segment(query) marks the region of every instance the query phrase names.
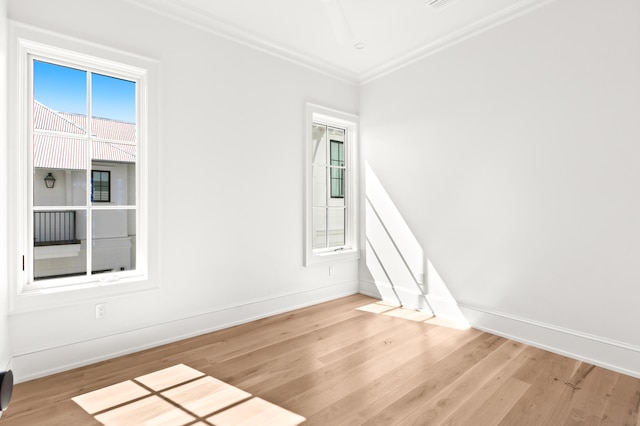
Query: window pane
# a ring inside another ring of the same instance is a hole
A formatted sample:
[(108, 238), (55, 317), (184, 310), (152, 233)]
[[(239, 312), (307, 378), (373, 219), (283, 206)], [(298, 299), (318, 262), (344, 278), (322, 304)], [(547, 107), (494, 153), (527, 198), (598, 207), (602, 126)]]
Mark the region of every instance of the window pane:
[[(136, 83), (131, 81), (116, 78), (99, 74), (92, 74), (92, 118), (98, 118), (97, 122), (92, 122), (92, 131), (95, 136), (100, 138), (131, 141), (135, 141), (136, 103)], [(122, 126), (117, 126), (118, 122), (125, 124), (133, 124), (134, 134), (129, 133), (132, 127)]]
[(313, 166), (313, 206), (327, 206), (327, 168), (324, 166)]
[[(86, 135), (86, 72), (76, 69), (41, 61), (33, 61), (34, 120), (33, 126), (36, 133), (33, 138), (33, 176), (34, 206), (78, 206), (86, 204), (86, 140), (76, 139)], [(40, 133), (40, 131), (63, 133), (68, 133), (70, 137), (59, 137)]]
[(328, 211), (327, 227), (328, 239), (328, 247), (339, 247), (345, 245), (345, 209), (341, 208), (329, 208)]
[(312, 243), (313, 249), (323, 248), (327, 248), (326, 237), (326, 229), (327, 217), (326, 219), (327, 209), (325, 208), (313, 208), (313, 239)]
[(330, 145), (330, 164), (333, 166), (344, 166), (344, 143), (339, 141), (331, 140)]
[[(135, 181), (137, 156), (136, 135), (136, 82), (120, 79), (99, 74), (92, 74), (92, 131), (97, 139), (92, 142), (92, 159), (94, 168), (102, 168), (111, 171), (108, 202), (117, 205), (135, 205), (136, 201)], [(106, 197), (103, 191), (101, 201), (93, 197), (93, 202), (106, 202)], [(103, 184), (102, 191), (108, 190)]]
[(322, 165), (327, 164), (327, 140), (326, 136), (327, 132), (327, 126), (322, 125), (314, 123), (312, 126), (312, 132), (313, 154), (312, 163), (315, 165)]
[(59, 211), (34, 211), (34, 279), (55, 278), (86, 274), (87, 269), (86, 254), (86, 244), (83, 240), (86, 215), (86, 211), (63, 210)]
[(345, 130), (340, 128), (328, 127), (328, 136), (331, 141), (344, 142), (345, 140)]
[(33, 64), (34, 125), (34, 129), (58, 131), (71, 134), (81, 135), (86, 134), (87, 95), (86, 88), (86, 72), (76, 69), (36, 60)]
[(34, 182), (34, 207), (49, 206), (81, 206), (86, 204), (86, 172), (83, 170), (64, 170), (42, 169), (36, 169), (33, 176)]
[(133, 210), (93, 210), (93, 215), (92, 228), (93, 232), (92, 247), (92, 268), (94, 273), (109, 272), (114, 272), (135, 269), (135, 251), (133, 243), (135, 236), (135, 214)]
[(331, 179), (330, 180), (330, 192), (332, 200), (330, 205), (344, 205), (345, 183), (345, 168), (339, 168), (331, 167), (330, 170)]

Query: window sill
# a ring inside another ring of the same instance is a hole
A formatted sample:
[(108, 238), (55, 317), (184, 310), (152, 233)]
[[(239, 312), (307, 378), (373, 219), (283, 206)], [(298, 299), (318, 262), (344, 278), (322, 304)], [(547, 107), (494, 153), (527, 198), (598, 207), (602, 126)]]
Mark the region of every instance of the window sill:
[(48, 288), (40, 287), (25, 289), (19, 294), (14, 294), (11, 301), (10, 314), (17, 314), (67, 306), (83, 303), (92, 302), (107, 298), (158, 289), (159, 285), (151, 283), (146, 276), (138, 275), (117, 279), (105, 276), (103, 280), (65, 286)]
[(305, 266), (308, 266), (318, 264), (341, 262), (345, 261), (356, 260), (360, 258), (360, 251), (357, 249), (348, 249), (335, 252), (330, 252), (312, 253), (311, 255), (307, 255), (305, 261)]

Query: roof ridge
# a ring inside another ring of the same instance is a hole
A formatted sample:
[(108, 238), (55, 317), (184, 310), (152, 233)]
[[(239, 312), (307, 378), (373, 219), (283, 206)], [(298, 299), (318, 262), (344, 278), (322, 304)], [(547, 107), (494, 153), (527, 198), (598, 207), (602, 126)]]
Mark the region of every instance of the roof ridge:
[[(54, 114), (67, 123), (76, 128), (86, 133), (87, 129), (80, 126), (64, 117), (60, 112), (55, 111), (49, 107), (38, 101), (34, 99), (34, 103), (38, 104), (49, 111)], [(79, 114), (77, 115), (81, 115), (83, 114)]]
[[(102, 117), (96, 116), (92, 116), (91, 119), (96, 119), (110, 121), (118, 123), (134, 125), (137, 124), (134, 122), (126, 121), (117, 119)], [(73, 113), (68, 112), (64, 112), (60, 111), (62, 112), (58, 112), (58, 114), (64, 114), (75, 115), (83, 117), (87, 117), (87, 115), (85, 114)]]

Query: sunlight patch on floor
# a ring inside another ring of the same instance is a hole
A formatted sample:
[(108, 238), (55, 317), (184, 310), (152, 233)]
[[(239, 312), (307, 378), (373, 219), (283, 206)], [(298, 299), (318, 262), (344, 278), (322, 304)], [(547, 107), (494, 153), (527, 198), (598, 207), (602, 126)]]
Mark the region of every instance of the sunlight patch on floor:
[(74, 397), (71, 399), (104, 426), (162, 425), (168, 426), (225, 425), (255, 425), (294, 426), (304, 422), (305, 418), (259, 398), (183, 364), (179, 364), (162, 370)]
[(414, 321), (421, 322), (433, 317), (430, 313), (423, 312), (415, 310), (403, 308), (397, 308), (383, 313), (384, 315), (396, 317)]
[(357, 310), (380, 314), (381, 313), (387, 312), (400, 307), (399, 305), (395, 305), (382, 301), (366, 305), (356, 308)]
[(384, 301), (379, 301), (374, 303), (373, 303), (356, 308), (357, 310), (405, 319), (413, 321), (420, 322), (461, 330), (469, 329), (469, 326), (461, 324), (442, 318), (433, 316), (432, 314), (411, 309), (404, 308)]
[(424, 322), (431, 324), (460, 330), (467, 330), (470, 328), (469, 325), (462, 324), (442, 318), (438, 317), (432, 317)]

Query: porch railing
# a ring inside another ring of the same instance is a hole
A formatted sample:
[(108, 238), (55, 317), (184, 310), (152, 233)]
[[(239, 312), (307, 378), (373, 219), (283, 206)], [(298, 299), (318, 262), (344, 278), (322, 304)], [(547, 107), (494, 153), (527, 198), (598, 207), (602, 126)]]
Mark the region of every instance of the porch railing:
[(76, 239), (76, 211), (40, 211), (34, 213), (34, 246), (58, 245), (69, 244), (78, 244), (81, 242)]

